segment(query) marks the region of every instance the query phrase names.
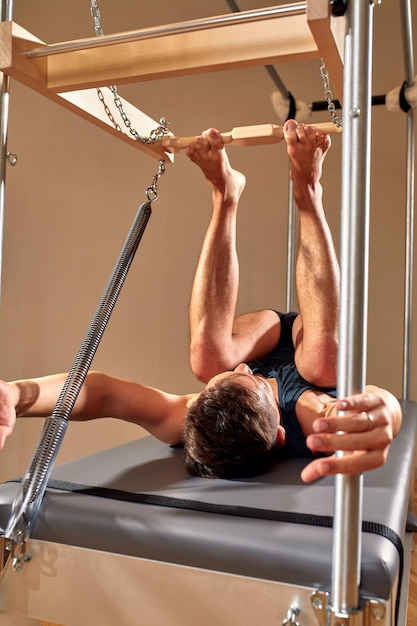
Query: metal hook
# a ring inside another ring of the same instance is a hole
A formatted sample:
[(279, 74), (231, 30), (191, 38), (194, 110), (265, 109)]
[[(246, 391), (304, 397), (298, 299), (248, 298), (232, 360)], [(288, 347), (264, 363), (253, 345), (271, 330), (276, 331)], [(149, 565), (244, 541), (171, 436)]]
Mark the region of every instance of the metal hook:
[(158, 180), (163, 173), (165, 173), (165, 165), (164, 167), (165, 160), (161, 159), (159, 162), (159, 167), (157, 172), (154, 176), (151, 185), (147, 188), (146, 192), (147, 198), (150, 203), (154, 202), (157, 198), (157, 192), (158, 186), (157, 184)]
[(17, 154), (14, 152), (8, 152), (7, 151), (6, 156), (8, 162), (11, 166), (15, 166), (17, 164), (18, 158)]

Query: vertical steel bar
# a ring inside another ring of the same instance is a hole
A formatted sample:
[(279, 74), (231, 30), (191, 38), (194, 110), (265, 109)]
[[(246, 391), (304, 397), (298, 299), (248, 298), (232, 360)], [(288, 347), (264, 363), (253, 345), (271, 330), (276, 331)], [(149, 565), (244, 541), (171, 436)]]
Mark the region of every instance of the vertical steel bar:
[[(9, 87), (10, 79), (4, 73), (0, 72), (0, 296), (1, 298), (2, 276), (3, 242), (4, 232), (5, 191), (6, 168), (7, 158), (7, 141), (8, 127), (9, 105)], [(12, 21), (13, 0), (0, 0), (0, 21)]]
[[(412, 311), (413, 307), (412, 296), (413, 271), (414, 223), (415, 202), (414, 195), (415, 147), (415, 136), (414, 111), (411, 107), (407, 114), (406, 147), (406, 221), (405, 244), (404, 325), (403, 350), (403, 366), (402, 399), (410, 399), (412, 327)], [(407, 86), (413, 86), (414, 80), (413, 45), (411, 19), (411, 7), (410, 0), (400, 0), (400, 6), (402, 26), (402, 33), (406, 82)]]
[[(344, 86), (344, 127), (342, 145), (341, 243), (341, 281), (340, 338), (338, 377), (338, 397), (362, 391), (365, 383), (366, 357), (368, 262), (370, 164), (371, 63), (372, 35), (371, 3), (360, 0), (350, 0), (347, 12), (348, 29), (345, 41)], [(344, 615), (358, 608), (360, 573), (362, 503), (362, 475), (351, 476), (337, 475), (335, 483), (334, 524), (333, 535), (333, 559), (331, 609), (333, 616)], [(344, 452), (338, 451), (337, 456), (343, 456)]]
[(294, 287), (295, 265), (295, 204), (293, 196), (293, 185), (291, 180), (289, 180), (288, 190), (287, 233), (287, 256), (286, 279), (286, 311), (290, 311), (294, 310)]

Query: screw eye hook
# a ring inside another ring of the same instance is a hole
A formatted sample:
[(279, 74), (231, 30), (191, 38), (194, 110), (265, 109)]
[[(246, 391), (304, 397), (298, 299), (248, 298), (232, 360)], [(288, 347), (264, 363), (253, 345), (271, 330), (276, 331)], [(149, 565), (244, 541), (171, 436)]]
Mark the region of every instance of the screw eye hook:
[(18, 158), (17, 154), (14, 152), (8, 152), (7, 151), (6, 156), (8, 162), (11, 166), (15, 166), (17, 164)]
[(300, 612), (300, 608), (293, 606), (292, 606), (288, 609), (287, 613), (287, 617), (283, 620), (282, 625), (283, 626), (299, 626), (299, 622), (296, 619)]

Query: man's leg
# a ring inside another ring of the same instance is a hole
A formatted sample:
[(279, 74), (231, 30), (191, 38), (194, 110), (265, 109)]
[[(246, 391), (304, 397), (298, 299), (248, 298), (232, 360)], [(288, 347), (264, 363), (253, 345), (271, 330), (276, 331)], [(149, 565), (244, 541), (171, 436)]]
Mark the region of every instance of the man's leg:
[(212, 190), (212, 213), (203, 244), (193, 284), (190, 305), (190, 324), (191, 330), (190, 361), (193, 372), (201, 380), (206, 382), (216, 374), (233, 369), (243, 361), (253, 359), (270, 351), (277, 343), (279, 336), (279, 321), (274, 311), (263, 311), (248, 314), (235, 318), (239, 284), (239, 266), (236, 248), (236, 224), (238, 203), (246, 182), (243, 174), (232, 169), (219, 132), (210, 128), (187, 149), (187, 156), (200, 167)]
[(301, 375), (313, 384), (321, 386), (334, 386), (336, 382), (339, 310), (339, 267), (330, 231), (326, 219), (322, 203), (322, 187), (320, 181), (323, 161), (330, 146), (330, 138), (326, 135), (320, 135), (307, 126), (297, 126), (294, 121), (288, 121), (285, 125), (285, 137), (291, 164), (290, 174), (293, 182), (294, 198), (299, 210), (299, 246), (296, 267), (296, 286), (300, 314), (294, 326), (294, 341), (296, 349), (296, 364)]
[(212, 190), (212, 213), (201, 251), (192, 289), (190, 305), (190, 321), (191, 333), (190, 360), (193, 371), (199, 379), (206, 381), (214, 375), (227, 368), (223, 362), (223, 347), (231, 337), (239, 284), (239, 267), (236, 249), (236, 216), (239, 199), (245, 185), (245, 177), (231, 168), (221, 136), (217, 131), (211, 129), (204, 133), (186, 151), (188, 158), (200, 167)]

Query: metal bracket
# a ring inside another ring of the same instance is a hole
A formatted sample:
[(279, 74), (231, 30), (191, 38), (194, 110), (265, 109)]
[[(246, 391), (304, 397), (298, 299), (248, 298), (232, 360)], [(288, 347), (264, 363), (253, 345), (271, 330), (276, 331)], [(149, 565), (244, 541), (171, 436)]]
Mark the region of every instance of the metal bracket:
[(3, 536), (0, 539), (0, 581), (1, 581), (6, 570), (12, 558), (13, 541)]
[(14, 540), (4, 536), (0, 536), (0, 583), (10, 563), (15, 571), (20, 571), (25, 563), (30, 560), (31, 556), (26, 551), (26, 541), (16, 542)]
[(330, 594), (327, 592), (317, 591), (312, 594), (311, 599), (311, 603), (320, 626), (388, 626), (386, 606), (382, 601), (372, 599), (368, 599), (364, 601), (361, 609), (348, 613), (340, 613), (333, 610), (329, 603)]
[[(329, 0), (331, 11), (331, 15), (334, 17), (339, 17), (344, 16), (348, 8), (349, 0)], [(376, 5), (380, 5), (382, 0), (369, 0), (371, 4)]]

